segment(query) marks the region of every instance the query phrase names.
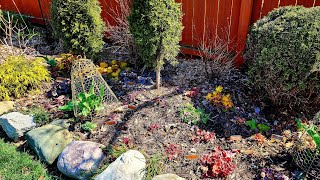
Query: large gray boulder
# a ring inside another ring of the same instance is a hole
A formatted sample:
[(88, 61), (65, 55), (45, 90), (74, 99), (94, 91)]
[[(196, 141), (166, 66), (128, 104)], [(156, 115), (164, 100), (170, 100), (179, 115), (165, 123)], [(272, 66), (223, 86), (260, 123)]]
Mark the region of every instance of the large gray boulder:
[(0, 115), (1, 115), (5, 113), (9, 112), (9, 111), (14, 109), (14, 102), (12, 101), (1, 101), (0, 104)]
[(152, 178), (152, 180), (187, 180), (184, 178), (180, 177), (177, 175), (169, 173), (170, 174), (166, 174), (158, 175)]
[(134, 150), (130, 150), (123, 154), (119, 157), (112, 163), (100, 174), (96, 177), (95, 176), (95, 180), (143, 180), (145, 175), (146, 161), (145, 157), (138, 151)]
[(57, 166), (60, 171), (67, 176), (73, 178), (82, 180), (83, 179), (88, 179), (98, 168), (100, 164), (103, 160), (105, 156), (101, 148), (105, 147), (101, 144), (93, 142), (85, 141), (75, 141), (70, 143), (69, 143), (59, 156)]
[(16, 141), (21, 137), (28, 131), (32, 129), (36, 126), (36, 123), (33, 122), (33, 117), (28, 115), (24, 115), (18, 112), (13, 112), (1, 116), (0, 119), (0, 124), (3, 130), (6, 132), (7, 136), (15, 141)]
[(40, 158), (40, 159), (49, 164), (52, 164), (57, 158), (63, 150), (72, 140), (72, 136), (70, 132), (68, 131), (68, 127), (66, 124), (64, 120), (58, 120), (46, 125), (32, 130), (27, 133), (26, 136), (29, 145), (36, 153)]

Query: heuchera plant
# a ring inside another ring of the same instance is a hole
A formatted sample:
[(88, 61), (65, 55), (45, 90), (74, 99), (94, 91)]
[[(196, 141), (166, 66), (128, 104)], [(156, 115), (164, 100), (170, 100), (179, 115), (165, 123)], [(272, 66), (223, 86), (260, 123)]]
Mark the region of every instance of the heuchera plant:
[(222, 86), (218, 86), (215, 90), (214, 92), (210, 93), (207, 94), (206, 99), (210, 102), (214, 104), (214, 105), (219, 107), (220, 106), (224, 107), (225, 109), (229, 109), (233, 107), (233, 103), (229, 93), (226, 95), (221, 92), (223, 92), (223, 88)]
[(169, 160), (171, 161), (176, 158), (181, 154), (181, 147), (180, 145), (172, 144), (173, 143), (169, 144), (165, 149), (165, 152), (168, 157)]
[(227, 176), (231, 174), (236, 167), (236, 164), (232, 163), (232, 158), (236, 155), (237, 151), (226, 151), (224, 150), (219, 146), (215, 148), (214, 152), (208, 153), (210, 154), (205, 154), (200, 160), (201, 165), (201, 169), (205, 178), (228, 177)]
[(197, 143), (201, 143), (202, 142), (206, 143), (211, 142), (215, 139), (215, 133), (213, 132), (206, 131), (204, 130), (196, 129), (196, 135), (192, 137), (192, 140)]

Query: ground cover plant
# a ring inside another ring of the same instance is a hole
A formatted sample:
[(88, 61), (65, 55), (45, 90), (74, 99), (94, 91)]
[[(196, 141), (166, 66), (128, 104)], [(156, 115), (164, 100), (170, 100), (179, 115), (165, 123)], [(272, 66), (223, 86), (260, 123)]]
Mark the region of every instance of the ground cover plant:
[(0, 100), (9, 100), (11, 96), (18, 98), (29, 93), (39, 93), (44, 83), (50, 81), (50, 76), (49, 72), (45, 66), (44, 62), (40, 59), (36, 59), (30, 60), (23, 56), (9, 56), (5, 61), (0, 68)]
[(46, 168), (44, 164), (42, 164), (39, 160), (35, 161), (27, 152), (21, 152), (17, 151), (16, 145), (5, 143), (3, 139), (0, 139), (0, 177), (1, 179), (10, 180), (19, 179), (23, 177), (23, 179), (28, 180), (41, 179), (48, 180), (53, 179), (48, 173)]

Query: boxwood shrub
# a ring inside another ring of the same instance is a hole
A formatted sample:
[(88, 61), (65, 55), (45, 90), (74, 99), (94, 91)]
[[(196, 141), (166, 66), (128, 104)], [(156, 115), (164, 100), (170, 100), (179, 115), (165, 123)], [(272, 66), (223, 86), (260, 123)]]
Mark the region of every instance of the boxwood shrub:
[(320, 70), (319, 66), (320, 62), (320, 7), (306, 8), (299, 6), (295, 7), (289, 6), (276, 9), (260, 20), (253, 25), (249, 33), (245, 55), (246, 62), (248, 63), (248, 74), (250, 81), (255, 87), (260, 95), (270, 99), (276, 105), (305, 111), (320, 104)]

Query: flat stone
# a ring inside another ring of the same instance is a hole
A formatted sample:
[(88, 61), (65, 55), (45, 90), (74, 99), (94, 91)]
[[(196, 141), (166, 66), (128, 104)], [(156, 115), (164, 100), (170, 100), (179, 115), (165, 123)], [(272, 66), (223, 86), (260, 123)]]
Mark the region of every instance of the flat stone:
[(152, 178), (152, 180), (187, 180), (184, 178), (180, 177), (177, 175), (169, 173), (170, 174), (166, 174), (158, 175)]
[(36, 126), (36, 123), (33, 122), (33, 117), (28, 115), (24, 115), (18, 112), (13, 112), (1, 116), (0, 119), (0, 124), (3, 130), (6, 132), (7, 136), (15, 141), (16, 141), (21, 137), (28, 131), (32, 129)]
[(49, 164), (52, 164), (57, 158), (63, 150), (72, 140), (72, 136), (68, 129), (62, 122), (66, 122), (62, 120), (57, 120), (59, 121), (54, 121), (51, 123), (38, 128), (32, 130), (27, 133), (26, 136), (29, 145), (36, 153), (40, 158), (40, 159)]
[(14, 102), (12, 101), (1, 101), (0, 104), (0, 115), (1, 115), (5, 113), (9, 112), (9, 111), (14, 109)]
[(82, 180), (83, 179), (88, 179), (98, 168), (100, 164), (105, 157), (105, 156), (101, 148), (105, 146), (94, 142), (84, 141), (75, 141), (70, 143), (69, 143), (59, 156), (57, 166), (60, 172), (64, 174), (69, 177)]
[(119, 157), (112, 163), (100, 174), (96, 177), (95, 176), (95, 180), (143, 180), (145, 175), (146, 161), (145, 157), (138, 151), (134, 150), (130, 150), (123, 154)]

